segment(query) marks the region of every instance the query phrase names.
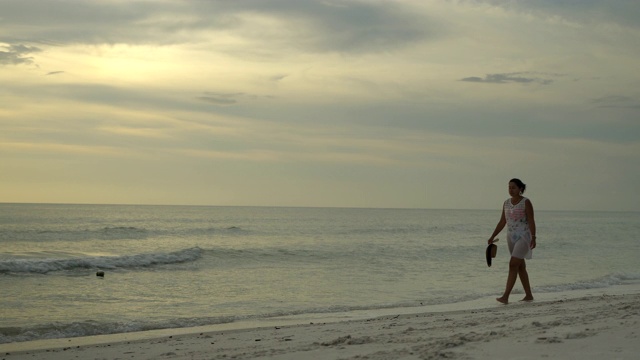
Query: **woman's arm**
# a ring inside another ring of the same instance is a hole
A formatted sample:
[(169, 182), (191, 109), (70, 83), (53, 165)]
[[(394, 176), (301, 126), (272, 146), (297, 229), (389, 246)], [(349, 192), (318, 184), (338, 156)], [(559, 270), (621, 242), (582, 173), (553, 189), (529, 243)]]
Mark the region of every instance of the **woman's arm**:
[(496, 236), (502, 231), (506, 224), (506, 220), (504, 212), (504, 208), (502, 211), (501, 217), (493, 233), (488, 241), (489, 244), (492, 244), (495, 237)]
[(525, 208), (527, 220), (532, 237), (531, 245), (531, 249), (534, 249), (536, 246), (536, 227), (533, 207), (530, 201), (527, 199), (525, 203)]

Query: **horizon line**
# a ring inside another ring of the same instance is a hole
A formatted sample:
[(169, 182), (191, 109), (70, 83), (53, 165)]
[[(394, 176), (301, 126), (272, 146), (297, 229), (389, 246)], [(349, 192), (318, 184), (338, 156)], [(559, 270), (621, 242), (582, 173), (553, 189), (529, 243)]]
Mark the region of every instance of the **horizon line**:
[[(63, 205), (86, 206), (150, 206), (201, 207), (236, 207), (259, 208), (281, 208), (336, 209), (354, 209), (387, 210), (444, 210), (467, 211), (499, 211), (499, 209), (493, 208), (432, 208), (410, 207), (373, 207), (351, 206), (321, 206), (299, 205), (224, 205), (202, 204), (155, 204), (133, 203), (87, 203), (43, 202), (6, 202), (0, 201), (0, 205)], [(536, 211), (561, 212), (624, 212), (633, 213), (640, 212), (640, 210), (586, 210), (564, 209), (536, 209)]]

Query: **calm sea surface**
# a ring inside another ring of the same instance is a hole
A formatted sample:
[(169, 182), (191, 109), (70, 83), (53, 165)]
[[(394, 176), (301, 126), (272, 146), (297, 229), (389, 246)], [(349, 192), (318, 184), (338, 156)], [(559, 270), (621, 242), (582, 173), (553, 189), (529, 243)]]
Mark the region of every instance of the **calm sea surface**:
[[(79, 336), (215, 324), (286, 315), (446, 304), (501, 295), (506, 277), (508, 257), (505, 240), (499, 242), (498, 256), (490, 269), (485, 262), (486, 241), (500, 217), (500, 211), (304, 208), (148, 206), (0, 204), (0, 343), (49, 338)], [(537, 211), (538, 247), (528, 265), (534, 294), (640, 283), (640, 212), (559, 212)], [(519, 282), (513, 296), (522, 294)], [(96, 271), (105, 271), (104, 279), (96, 276)]]

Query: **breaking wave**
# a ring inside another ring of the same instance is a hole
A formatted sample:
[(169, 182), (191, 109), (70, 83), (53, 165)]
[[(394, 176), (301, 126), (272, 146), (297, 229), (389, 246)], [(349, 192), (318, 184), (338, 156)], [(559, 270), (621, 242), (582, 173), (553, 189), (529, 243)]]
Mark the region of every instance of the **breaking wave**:
[(130, 268), (145, 268), (154, 266), (190, 262), (197, 260), (202, 256), (203, 250), (198, 247), (194, 247), (177, 251), (115, 256), (85, 256), (70, 258), (19, 259), (4, 260), (0, 260), (0, 273), (31, 273), (44, 274), (56, 271), (68, 271), (78, 269), (90, 269), (94, 268), (105, 269)]

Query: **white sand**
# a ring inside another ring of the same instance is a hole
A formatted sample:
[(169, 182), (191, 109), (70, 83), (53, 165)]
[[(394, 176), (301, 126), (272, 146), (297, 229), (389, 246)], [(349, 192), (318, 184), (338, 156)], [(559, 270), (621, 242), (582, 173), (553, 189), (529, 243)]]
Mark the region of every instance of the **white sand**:
[(640, 355), (640, 293), (621, 295), (601, 295), (562, 300), (537, 300), (531, 303), (514, 303), (481, 309), (392, 315), (368, 319), (296, 325), (285, 325), (242, 329), (205, 331), (188, 334), (184, 333), (195, 329), (178, 329), (149, 332), (146, 337), (122, 334), (117, 337), (98, 337), (28, 342), (0, 345), (0, 359), (260, 359), (493, 359), (638, 359)]

